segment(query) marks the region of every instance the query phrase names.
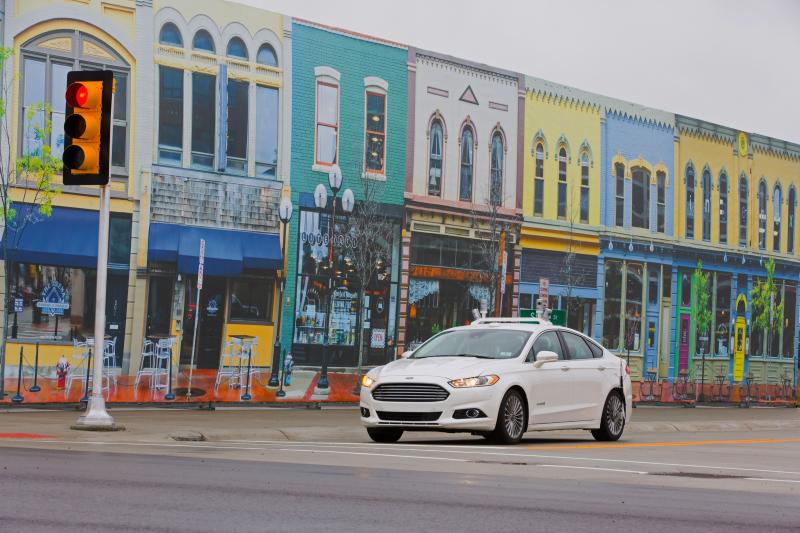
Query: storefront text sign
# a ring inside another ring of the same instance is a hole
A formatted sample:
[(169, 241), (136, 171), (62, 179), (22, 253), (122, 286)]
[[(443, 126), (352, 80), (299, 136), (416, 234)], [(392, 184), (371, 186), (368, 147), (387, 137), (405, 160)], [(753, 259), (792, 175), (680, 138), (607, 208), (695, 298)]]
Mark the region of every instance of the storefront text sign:
[(63, 286), (57, 280), (50, 280), (45, 286), (42, 292), (40, 301), (36, 305), (45, 313), (51, 316), (64, 315), (65, 310), (69, 309), (69, 305), (66, 292)]
[(16, 313), (20, 313), (24, 311), (24, 302), (22, 298), (15, 298), (14, 301), (14, 312)]
[(205, 239), (200, 239), (199, 258), (198, 271), (197, 288), (198, 290), (202, 289), (203, 284), (204, 270), (205, 243)]
[(386, 330), (376, 328), (371, 331), (371, 348), (384, 348), (386, 343)]

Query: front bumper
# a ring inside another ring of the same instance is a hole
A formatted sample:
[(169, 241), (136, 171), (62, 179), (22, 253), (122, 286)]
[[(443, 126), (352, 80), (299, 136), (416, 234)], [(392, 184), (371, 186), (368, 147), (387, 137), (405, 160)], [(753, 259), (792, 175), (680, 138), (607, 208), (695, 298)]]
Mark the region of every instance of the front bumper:
[[(430, 402), (400, 401), (378, 401), (371, 395), (372, 389), (381, 384), (394, 383), (403, 383), (398, 380), (382, 381), (371, 388), (361, 387), (360, 402), (362, 413), (361, 422), (366, 427), (397, 427), (409, 430), (452, 431), (490, 431), (494, 429), (503, 393), (495, 385), (484, 387), (457, 389), (452, 387), (443, 379), (428, 379), (424, 382), (436, 384), (450, 392), (448, 398), (442, 401)], [(477, 409), (486, 415), (478, 418), (454, 418), (456, 411)], [(363, 416), (363, 409), (369, 410), (368, 416)], [(384, 413), (383, 417), (379, 416), (379, 412)], [(440, 413), (437, 418), (434, 413)]]

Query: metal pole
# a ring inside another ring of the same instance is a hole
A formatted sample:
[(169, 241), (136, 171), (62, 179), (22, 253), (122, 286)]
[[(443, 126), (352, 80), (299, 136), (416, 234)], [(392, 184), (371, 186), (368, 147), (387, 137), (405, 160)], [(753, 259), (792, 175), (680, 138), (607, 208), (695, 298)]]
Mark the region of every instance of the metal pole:
[[(249, 392), (250, 384), (251, 363), (252, 359), (252, 340), (248, 347), (248, 359), (246, 381), (245, 389), (245, 393), (241, 396), (241, 400), (246, 401), (251, 400), (251, 396)], [(243, 341), (243, 350), (244, 348), (244, 339)]]
[[(704, 378), (705, 374), (704, 370), (705, 366), (705, 352), (704, 348), (701, 352), (701, 379), (700, 392), (698, 401), (703, 403), (704, 399)], [(712, 394), (713, 392), (713, 384), (712, 386)]]
[(39, 347), (39, 343), (37, 340), (36, 346), (35, 357), (34, 378), (34, 382), (33, 386), (28, 390), (34, 393), (38, 392), (42, 389), (38, 384), (38, 369)]
[(106, 303), (109, 225), (110, 211), (110, 185), (101, 185), (100, 190), (100, 203), (96, 284), (94, 339), (94, 346), (95, 358), (92, 393), (85, 414), (79, 418), (76, 424), (77, 428), (114, 427), (114, 420), (107, 412), (102, 390), (104, 345), (106, 314)]
[(329, 230), (328, 283), (328, 302), (325, 320), (325, 343), (323, 346), (323, 355), (321, 373), (317, 388), (320, 389), (329, 389), (328, 370), (328, 354), (330, 343), (330, 317), (332, 310), (333, 288), (333, 240), (335, 236), (336, 198), (337, 191), (334, 191), (332, 210), (332, 218)]
[(88, 353), (87, 358), (87, 367), (86, 371), (85, 380), (84, 396), (80, 399), (80, 403), (87, 403), (89, 400), (89, 388), (90, 376), (92, 361), (92, 348), (87, 346)]
[(288, 261), (286, 257), (286, 233), (288, 222), (283, 222), (282, 256), (284, 264), (281, 270), (280, 289), (279, 293), (280, 297), (276, 320), (275, 341), (273, 348), (273, 353), (271, 373), (270, 378), (268, 383), (268, 387), (278, 387), (280, 382), (279, 375), (280, 367), (275, 363), (276, 359), (282, 361), (281, 344), (282, 312), (286, 274), (286, 270)]
[(170, 351), (168, 375), (168, 391), (165, 396), (165, 400), (175, 400), (175, 395), (172, 388), (173, 359), (173, 345), (170, 346)]
[(21, 394), (22, 369), (23, 363), (23, 348), (21, 345), (20, 350), (18, 372), (17, 392), (15, 396), (12, 397), (12, 402), (16, 403), (20, 403), (25, 399)]
[(283, 354), (284, 353), (282, 349), (280, 349), (279, 354), (279, 366), (282, 370), (283, 376), (279, 379), (280, 383), (279, 385), (279, 389), (276, 395), (279, 398), (285, 397), (287, 393), (283, 390), (284, 384), (285, 372), (285, 368), (283, 368), (284, 361)]
[(198, 323), (200, 319), (200, 298), (202, 289), (198, 288), (197, 290), (194, 325), (193, 330), (193, 336), (190, 363), (190, 369), (189, 378), (186, 396), (187, 401), (191, 399), (192, 384), (193, 376), (193, 370), (195, 357)]

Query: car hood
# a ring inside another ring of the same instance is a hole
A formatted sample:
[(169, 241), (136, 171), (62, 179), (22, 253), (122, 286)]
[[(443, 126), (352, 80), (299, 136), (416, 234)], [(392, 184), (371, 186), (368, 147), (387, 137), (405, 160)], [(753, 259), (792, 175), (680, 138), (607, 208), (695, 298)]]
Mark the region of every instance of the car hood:
[(437, 377), (449, 379), (455, 379), (476, 376), (499, 371), (509, 365), (510, 360), (493, 360), (453, 356), (455, 357), (435, 357), (415, 359), (411, 358), (397, 360), (378, 368), (377, 379), (412, 376), (419, 377)]

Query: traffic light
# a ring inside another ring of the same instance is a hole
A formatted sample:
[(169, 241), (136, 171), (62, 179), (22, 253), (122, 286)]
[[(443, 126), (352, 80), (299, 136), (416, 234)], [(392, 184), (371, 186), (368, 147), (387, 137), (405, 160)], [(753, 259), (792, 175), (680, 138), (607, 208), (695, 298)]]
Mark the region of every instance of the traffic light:
[(109, 180), (109, 168), (113, 86), (114, 80), (112, 71), (72, 71), (67, 74), (66, 105), (64, 126), (65, 138), (65, 147), (63, 155), (63, 181), (65, 185), (106, 185)]

